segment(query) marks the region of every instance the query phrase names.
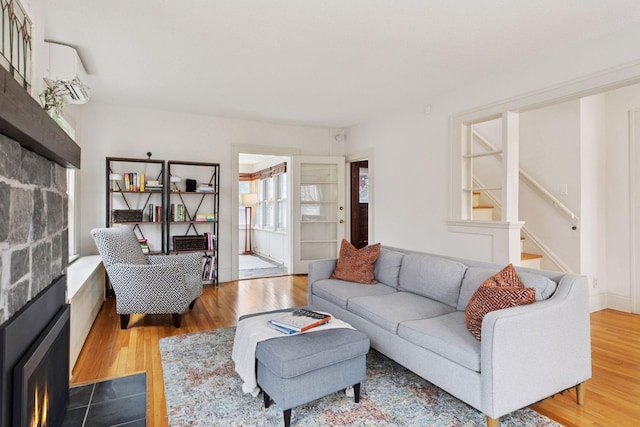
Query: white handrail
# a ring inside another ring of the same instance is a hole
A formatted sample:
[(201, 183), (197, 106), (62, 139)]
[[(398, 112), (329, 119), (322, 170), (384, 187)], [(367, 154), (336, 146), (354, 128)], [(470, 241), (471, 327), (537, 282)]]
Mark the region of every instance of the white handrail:
[[(540, 196), (563, 214), (569, 221), (573, 225), (574, 229), (578, 228), (580, 222), (578, 216), (574, 213), (559, 200), (543, 187), (529, 175), (520, 169), (519, 172), (520, 177)], [(472, 135), (478, 139), (486, 148), (493, 152), (500, 152), (495, 154), (497, 156), (502, 157), (501, 151), (485, 138), (474, 130), (472, 130)]]
[[(551, 248), (544, 244), (540, 238), (532, 232), (529, 229), (525, 223), (520, 230), (522, 236), (532, 241), (535, 246), (541, 251), (544, 256), (563, 271), (573, 274), (574, 272), (571, 267), (562, 260)], [(492, 193), (488, 192), (486, 195), (496, 208), (501, 209), (502, 207), (501, 203)], [(475, 177), (473, 179), (474, 183), (481, 187), (482, 183)]]

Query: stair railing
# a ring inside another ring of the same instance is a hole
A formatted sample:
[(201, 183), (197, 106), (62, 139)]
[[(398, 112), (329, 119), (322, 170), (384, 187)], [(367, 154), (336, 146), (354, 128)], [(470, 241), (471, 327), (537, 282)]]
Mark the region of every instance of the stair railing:
[[(548, 191), (543, 187), (532, 177), (521, 169), (520, 168), (519, 173), (520, 178), (532, 188), (540, 197), (559, 211), (572, 225), (572, 229), (575, 230), (579, 227), (580, 222), (579, 217)], [(491, 154), (502, 158), (502, 152), (489, 141), (474, 130), (472, 130), (473, 137), (489, 150)]]
[[(521, 234), (528, 239), (533, 242), (534, 246), (536, 246), (546, 259), (557, 266), (560, 270), (569, 273), (574, 273), (573, 269), (558, 255), (536, 235), (530, 231), (526, 224), (521, 229)], [(502, 209), (501, 201), (490, 192), (487, 192), (485, 195), (497, 209)], [(473, 179), (474, 187), (483, 188), (483, 184), (475, 176)]]

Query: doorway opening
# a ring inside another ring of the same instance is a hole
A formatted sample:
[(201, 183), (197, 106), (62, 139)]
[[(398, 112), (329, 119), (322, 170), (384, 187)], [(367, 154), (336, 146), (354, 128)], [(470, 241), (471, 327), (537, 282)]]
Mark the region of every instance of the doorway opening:
[(351, 220), (350, 227), (350, 237), (352, 245), (358, 249), (362, 248), (368, 245), (369, 224), (368, 225), (369, 189), (369, 181), (368, 160), (350, 162), (350, 202), (351, 209), (350, 216)]
[(290, 274), (291, 242), (289, 221), (291, 208), (290, 204), (288, 167), (291, 158), (285, 156), (239, 153), (238, 196), (238, 250), (238, 279), (271, 277)]

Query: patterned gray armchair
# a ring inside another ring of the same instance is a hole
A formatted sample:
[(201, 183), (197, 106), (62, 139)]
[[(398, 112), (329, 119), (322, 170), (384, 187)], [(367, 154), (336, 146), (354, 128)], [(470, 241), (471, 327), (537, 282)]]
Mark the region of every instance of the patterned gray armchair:
[(202, 268), (202, 256), (196, 253), (173, 255), (157, 255), (147, 256), (143, 253), (134, 231), (130, 227), (95, 228), (90, 232), (99, 251), (114, 291), (116, 299), (116, 311), (120, 316), (122, 330), (127, 328), (131, 313), (152, 314), (172, 314), (175, 327), (180, 328), (182, 315), (188, 307), (192, 309), (202, 292), (201, 272)]

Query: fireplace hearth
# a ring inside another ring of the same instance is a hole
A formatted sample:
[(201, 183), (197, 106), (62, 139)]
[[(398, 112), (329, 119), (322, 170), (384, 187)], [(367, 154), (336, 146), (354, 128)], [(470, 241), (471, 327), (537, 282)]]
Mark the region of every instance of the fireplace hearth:
[(4, 324), (0, 325), (0, 425), (17, 427), (36, 426), (58, 426), (62, 424), (69, 392), (69, 328), (70, 310), (66, 300), (66, 276), (61, 276), (33, 299)]

